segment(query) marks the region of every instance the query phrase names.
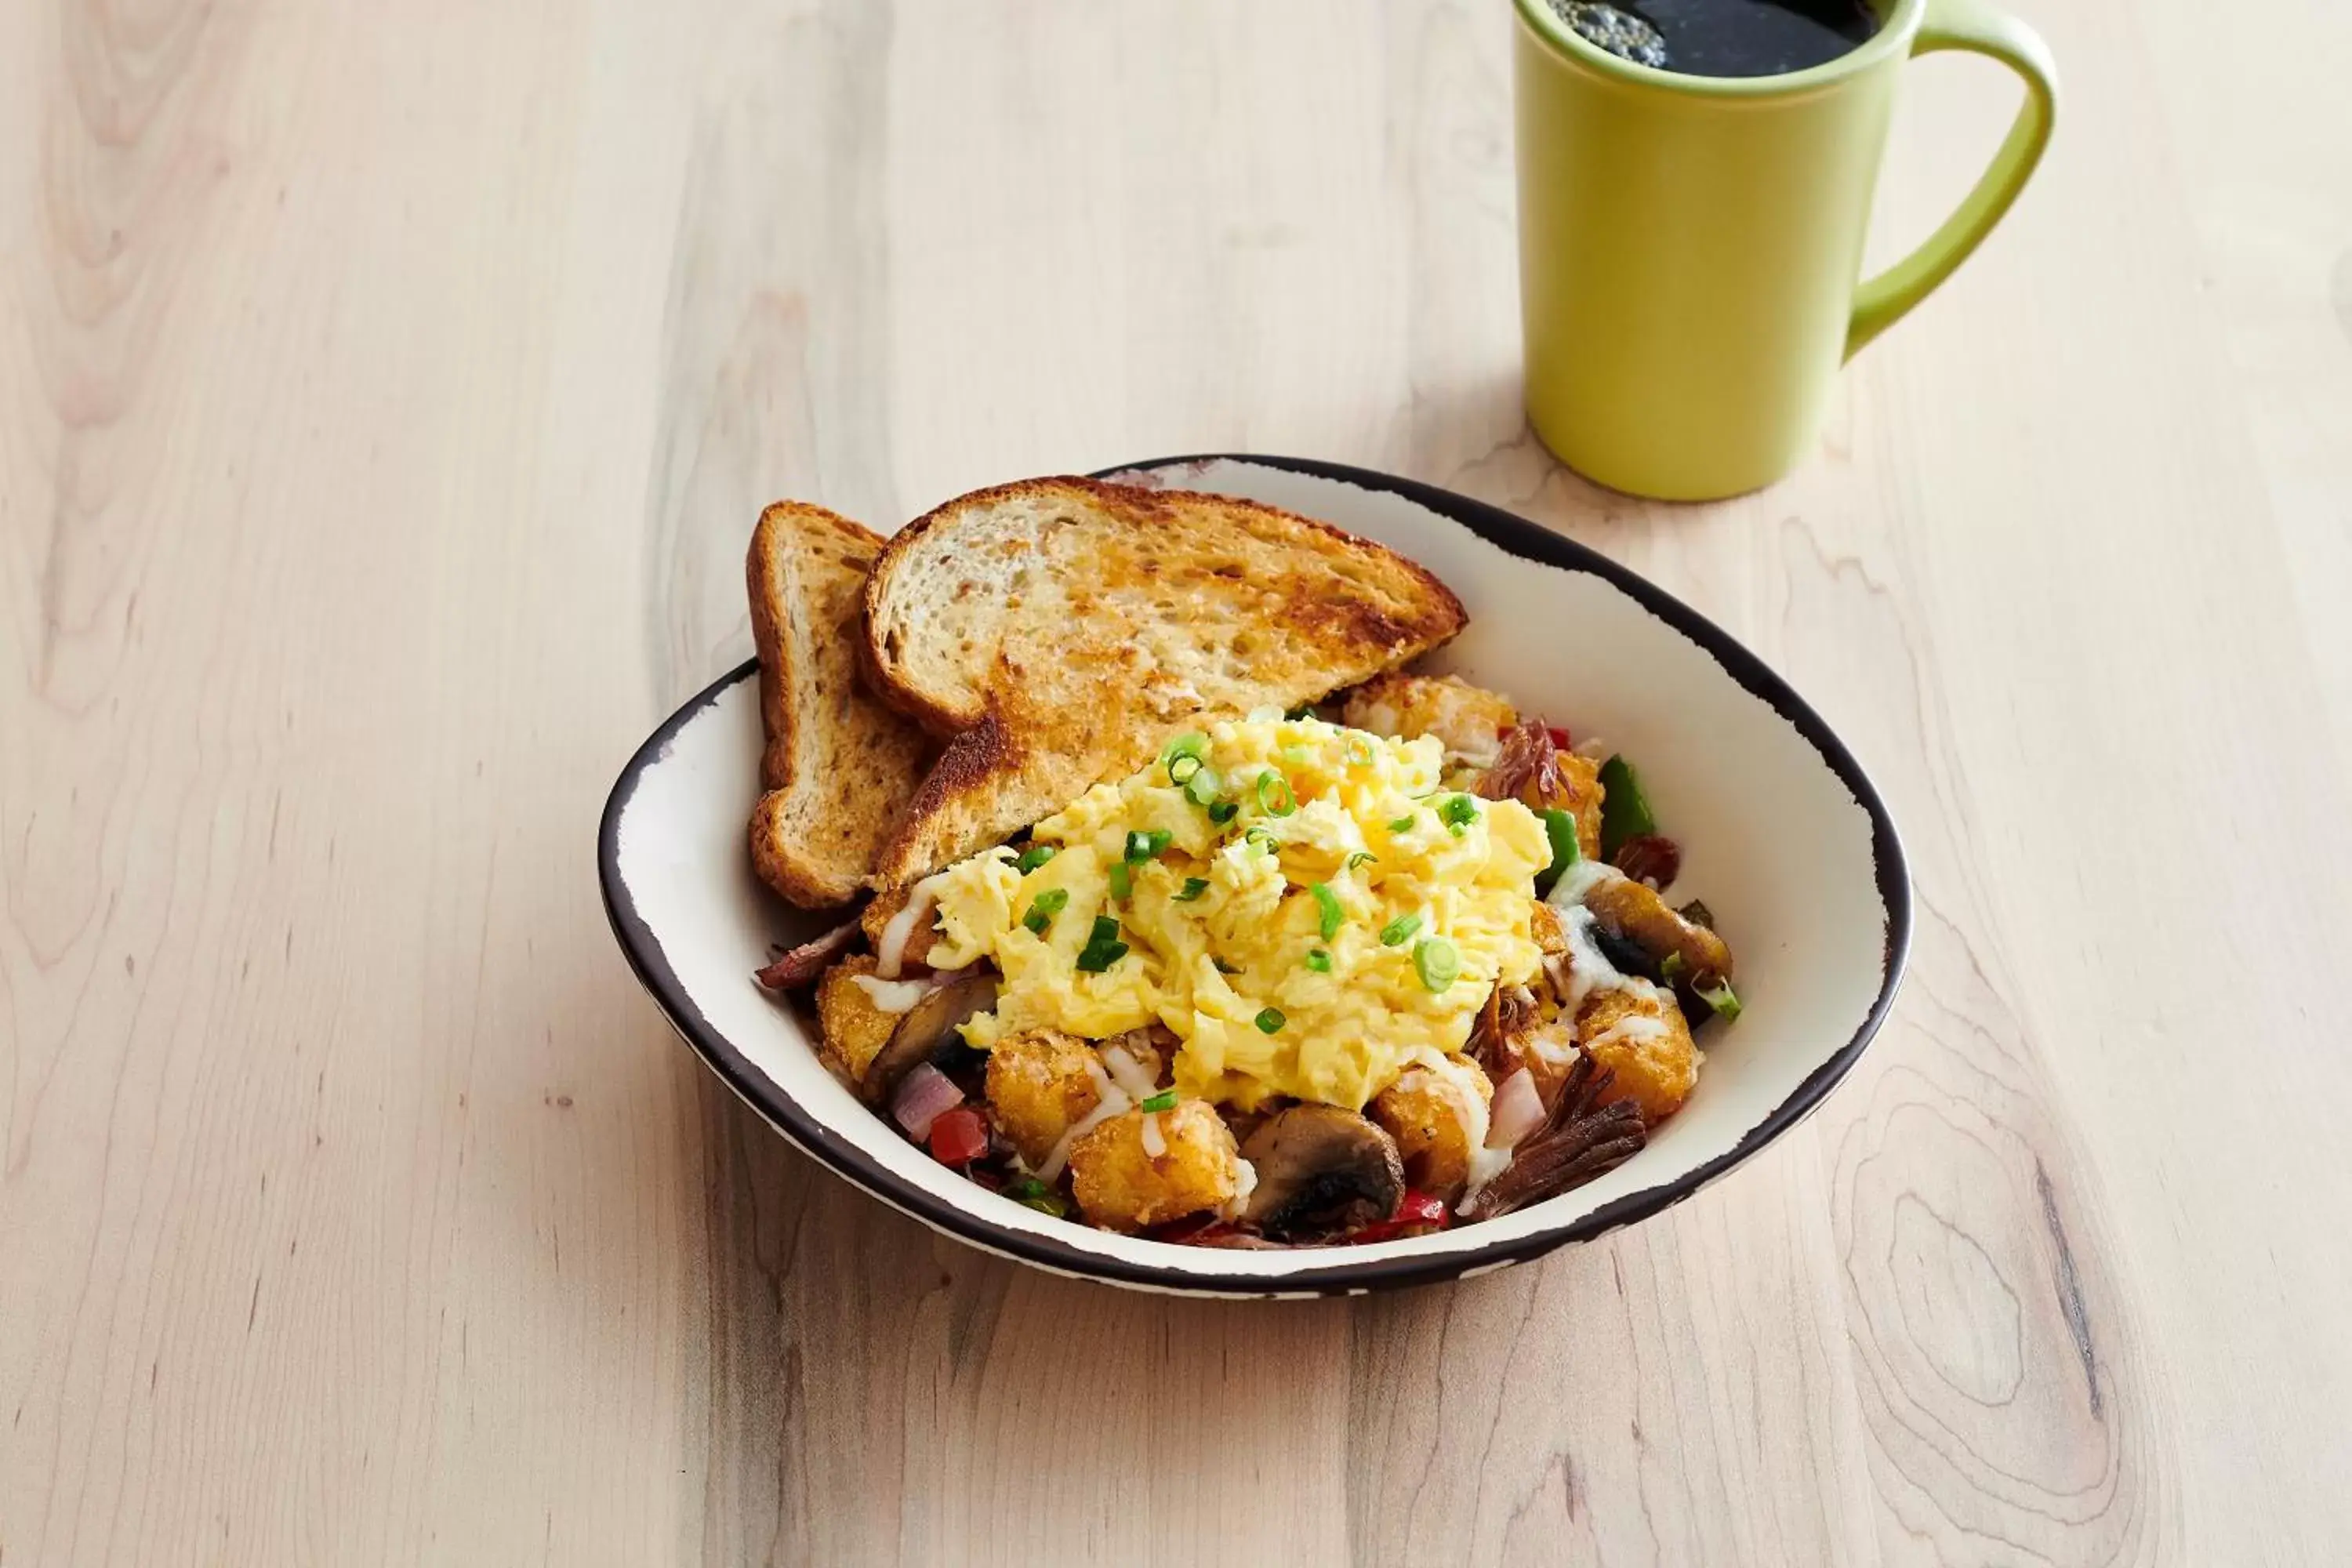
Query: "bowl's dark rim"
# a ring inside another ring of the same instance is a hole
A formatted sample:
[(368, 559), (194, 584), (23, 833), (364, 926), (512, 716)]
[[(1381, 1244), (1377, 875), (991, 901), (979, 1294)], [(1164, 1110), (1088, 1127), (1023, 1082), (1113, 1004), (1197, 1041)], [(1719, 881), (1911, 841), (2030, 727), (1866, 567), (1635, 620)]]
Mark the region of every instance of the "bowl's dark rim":
[(825, 1127), (758, 1070), (708, 1019), (686, 991), (618, 869), (618, 825), (643, 776), (684, 727), (731, 686), (756, 675), (756, 662), (743, 664), (704, 689), (656, 730), (625, 765), (607, 800), (599, 832), (599, 874), (608, 920), (631, 966), (680, 1034), (730, 1088), (812, 1157), (893, 1206), (982, 1248), (1055, 1270), (1159, 1290), (1246, 1297), (1346, 1294), (1437, 1281), (1528, 1259), (1654, 1215), (1733, 1168), (1809, 1114), (1849, 1070), (1885, 1020), (1907, 958), (1912, 914), (1909, 878), (1898, 834), (1881, 797), (1857, 761), (1817, 713), (1759, 658), (1702, 615), (1617, 563), (1570, 539), (1486, 503), (1403, 478), (1319, 460), (1239, 453), (1157, 458), (1099, 470), (1097, 477), (1235, 463), (1302, 474), (1399, 495), (1460, 523), (1490, 543), (1524, 559), (1601, 577), (1705, 649), (1738, 684), (1766, 702), (1811, 744), (1871, 818), (1875, 880), (1886, 913), (1880, 989), (1864, 1021), (1847, 1042), (1728, 1151), (1663, 1184), (1633, 1193), (1558, 1226), (1476, 1249), (1434, 1257), (1336, 1262), (1273, 1276), (1204, 1272), (1129, 1262), (996, 1225), (904, 1181)]

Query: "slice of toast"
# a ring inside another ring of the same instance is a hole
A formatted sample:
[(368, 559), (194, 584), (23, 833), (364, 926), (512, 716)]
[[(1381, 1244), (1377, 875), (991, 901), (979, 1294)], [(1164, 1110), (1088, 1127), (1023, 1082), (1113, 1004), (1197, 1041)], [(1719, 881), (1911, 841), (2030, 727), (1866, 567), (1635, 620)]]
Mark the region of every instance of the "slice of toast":
[(760, 667), (761, 709), (766, 742), (760, 768), (764, 790), (750, 825), (753, 862), (761, 877), (796, 906), (820, 908), (845, 904), (860, 892), (902, 805), (916, 792), (932, 749), (923, 731), (866, 690), (859, 676), (863, 584), (884, 541), (854, 521), (815, 506), (782, 501), (762, 512), (746, 559), (751, 616)]
[(1058, 477), (998, 487), (949, 501), (891, 539), (866, 581), (865, 656), (873, 689), (936, 732), (954, 736), (877, 860), (875, 886), (893, 887), (994, 842), (1072, 802), (1095, 782), (1134, 770), (1182, 731), (1266, 705), (1292, 708), (1395, 667), (1454, 636), (1466, 620), (1457, 598), (1426, 570), (1382, 547), (1278, 509), (1230, 498)]

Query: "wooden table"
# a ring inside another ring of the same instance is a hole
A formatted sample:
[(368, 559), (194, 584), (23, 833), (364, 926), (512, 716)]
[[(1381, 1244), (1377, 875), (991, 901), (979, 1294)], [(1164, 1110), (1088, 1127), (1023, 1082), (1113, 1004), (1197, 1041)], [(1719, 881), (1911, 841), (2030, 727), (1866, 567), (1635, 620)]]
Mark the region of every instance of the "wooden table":
[[(0, 14), (0, 1563), (866, 1562), (2005, 1563), (2340, 1562), (2352, 1536), (2352, 1072), (2343, 980), (2352, 913), (2352, 10), (2285, 0), (2217, 39), (2189, 0), (2024, 0), (2068, 73), (2057, 149), (2010, 224), (1938, 300), (1854, 364), (1816, 458), (1771, 491), (1707, 509), (1659, 508), (1594, 491), (1545, 458), (1518, 411), (1504, 4), (882, 5), (877, 0), (382, 5), (26, 3)], [(1913, 970), (1890, 1026), (1827, 1108), (1732, 1179), (1633, 1233), (1463, 1286), (1309, 1306), (1174, 1302), (1042, 1277), (941, 1240), (816, 1172), (717, 1088), (642, 998), (605, 932), (591, 849), (606, 783), (646, 729), (748, 648), (739, 555), (760, 502), (802, 495), (887, 526), (985, 480), (1221, 447), (1319, 455), (1392, 468), (1510, 505), (1633, 564), (1748, 640), (1853, 740), (1903, 824), (1921, 899)], [(1984, 157), (2013, 100), (1991, 68), (1947, 57), (1916, 66), (1880, 203), (1881, 253), (1926, 230)]]

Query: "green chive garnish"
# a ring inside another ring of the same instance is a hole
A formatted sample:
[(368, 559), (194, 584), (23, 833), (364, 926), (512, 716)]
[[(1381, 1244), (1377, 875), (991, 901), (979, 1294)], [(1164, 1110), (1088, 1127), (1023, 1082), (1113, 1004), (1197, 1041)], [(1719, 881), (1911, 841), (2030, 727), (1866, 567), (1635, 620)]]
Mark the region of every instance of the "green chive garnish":
[(1255, 794), (1260, 807), (1269, 815), (1276, 817), (1286, 816), (1296, 811), (1297, 803), (1288, 782), (1276, 771), (1269, 769), (1260, 773), (1255, 783)]
[(1278, 842), (1271, 831), (1261, 825), (1253, 825), (1244, 831), (1244, 839), (1245, 844), (1255, 847), (1265, 853), (1274, 853)]
[(1178, 1102), (1178, 1093), (1172, 1089), (1158, 1093), (1140, 1102), (1139, 1109), (1144, 1111), (1152, 1113), (1167, 1111), (1175, 1108)]
[(1306, 966), (1314, 972), (1327, 973), (1331, 973), (1332, 962), (1329, 952), (1320, 948), (1315, 948), (1307, 953), (1305, 960)]
[(1110, 892), (1113, 898), (1121, 900), (1130, 899), (1132, 892), (1132, 867), (1128, 861), (1115, 862), (1109, 868), (1108, 879)]
[(1203, 765), (1202, 758), (1191, 753), (1183, 753), (1167, 763), (1167, 774), (1171, 784), (1181, 786), (1200, 772)]
[(1168, 847), (1172, 840), (1172, 834), (1170, 830), (1157, 828), (1147, 830), (1129, 830), (1125, 838), (1124, 858), (1129, 863), (1139, 864), (1152, 859)]
[(1576, 819), (1570, 813), (1555, 808), (1546, 808), (1541, 814), (1552, 855), (1550, 864), (1535, 879), (1535, 890), (1539, 897), (1549, 892), (1565, 870), (1578, 863), (1581, 858)]
[(1742, 1005), (1727, 980), (1717, 979), (1712, 984), (1694, 986), (1695, 993), (1707, 1005), (1717, 1016), (1728, 1023), (1737, 1019), (1743, 1010)]
[(1390, 822), (1387, 826), (1389, 833), (1400, 834), (1410, 830), (1413, 826), (1415, 818), (1411, 814)]
[(1335, 937), (1344, 920), (1344, 910), (1336, 893), (1327, 883), (1316, 883), (1309, 889), (1319, 908), (1319, 931), (1324, 941), (1328, 942)]
[(1416, 943), (1413, 954), (1415, 968), (1425, 988), (1433, 992), (1443, 992), (1458, 977), (1460, 967), (1459, 955), (1453, 944), (1442, 938), (1432, 937)]
[(1097, 916), (1094, 921), (1088, 941), (1076, 961), (1076, 969), (1087, 973), (1101, 973), (1129, 953), (1129, 946), (1119, 939), (1119, 927), (1117, 919), (1108, 916)]
[(1285, 1016), (1277, 1009), (1270, 1006), (1262, 1010), (1255, 1018), (1255, 1025), (1261, 1032), (1270, 1036), (1281, 1030), (1286, 1021)]
[(1231, 822), (1239, 812), (1239, 803), (1231, 801), (1217, 801), (1207, 806), (1207, 816), (1213, 825), (1223, 826)]
[(1179, 759), (1189, 756), (1197, 760), (1204, 756), (1209, 744), (1208, 737), (1202, 733), (1195, 731), (1181, 734), (1171, 741), (1164, 749), (1160, 760), (1164, 765), (1171, 765)]
[(1066, 889), (1056, 888), (1042, 890), (1033, 900), (1022, 921), (1023, 925), (1035, 935), (1043, 936), (1053, 920), (1067, 904), (1069, 895)]
[(1015, 868), (1022, 876), (1026, 876), (1053, 858), (1057, 852), (1056, 847), (1049, 844), (1033, 844), (1022, 852), (1015, 863)]
[(1460, 837), (1469, 824), (1477, 820), (1478, 809), (1472, 796), (1457, 793), (1448, 797), (1438, 808), (1439, 817), (1454, 836)]
[(1210, 884), (1206, 879), (1194, 877), (1186, 879), (1180, 891), (1173, 896), (1174, 901), (1188, 902), (1196, 900), (1204, 894)]
[(1368, 850), (1359, 850), (1349, 855), (1343, 865), (1343, 869), (1350, 870), (1360, 865), (1376, 862), (1378, 858)]
[(1190, 772), (1182, 783), (1186, 798), (1195, 805), (1207, 808), (1213, 821), (1222, 820), (1217, 816), (1218, 794), (1222, 784), (1214, 771), (1203, 764)]
[(1423, 923), (1421, 914), (1413, 913), (1399, 917), (1382, 928), (1380, 933), (1380, 941), (1384, 946), (1398, 946), (1410, 939), (1420, 928)]

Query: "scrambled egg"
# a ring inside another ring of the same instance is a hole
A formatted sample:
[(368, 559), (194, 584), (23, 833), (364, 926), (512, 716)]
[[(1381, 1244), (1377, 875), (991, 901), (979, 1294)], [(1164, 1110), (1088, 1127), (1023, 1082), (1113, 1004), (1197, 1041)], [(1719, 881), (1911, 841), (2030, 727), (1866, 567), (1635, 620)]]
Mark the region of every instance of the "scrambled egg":
[(1173, 1077), (1181, 1092), (1249, 1110), (1275, 1094), (1360, 1109), (1412, 1059), (1460, 1050), (1492, 985), (1528, 982), (1541, 961), (1529, 930), (1532, 879), (1551, 859), (1542, 823), (1519, 802), (1478, 800), (1440, 788), (1443, 745), (1433, 737), (1400, 741), (1269, 710), (1172, 742), (1170, 753), (1125, 781), (1102, 784), (1034, 830), (1026, 874), (1011, 847), (986, 850), (929, 879), (942, 937), (928, 961), (941, 969), (990, 958), (1003, 974), (997, 1010), (970, 1022), (965, 1037), (982, 1048), (1013, 1030), (1048, 1026), (1097, 1040), (1159, 1020), (1181, 1038)]

